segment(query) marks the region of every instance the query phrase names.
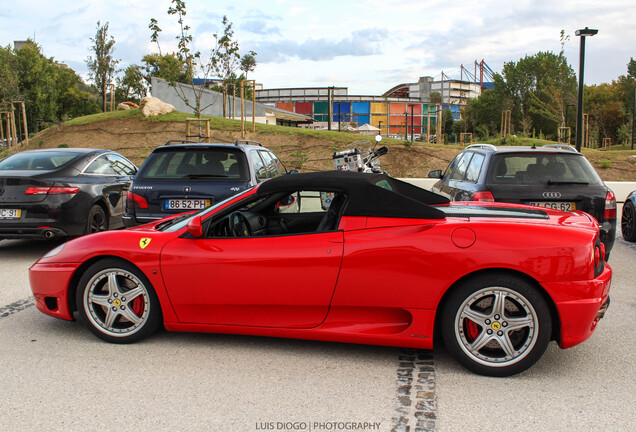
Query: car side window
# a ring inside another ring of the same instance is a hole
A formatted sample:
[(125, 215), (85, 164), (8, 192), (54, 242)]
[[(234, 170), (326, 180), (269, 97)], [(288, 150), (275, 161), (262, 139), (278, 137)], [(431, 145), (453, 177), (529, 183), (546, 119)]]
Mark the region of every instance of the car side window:
[(206, 238), (251, 237), (273, 236), (320, 233), (337, 230), (341, 216), (347, 201), (345, 195), (338, 192), (312, 191), (302, 190), (257, 197), (251, 202), (241, 204), (241, 207), (230, 208), (222, 214), (211, 218), (206, 231)]
[(466, 152), (461, 155), (457, 161), (455, 168), (450, 178), (452, 180), (463, 180), (466, 173), (467, 168), (471, 158), (473, 154), (472, 152)]
[(120, 176), (133, 176), (136, 172), (136, 168), (127, 160), (119, 155), (109, 154), (107, 157), (115, 173)]
[(252, 168), (255, 174), (256, 178), (260, 181), (264, 180), (268, 178), (266, 168), (264, 163), (257, 151), (253, 151), (249, 153), (249, 156), (252, 164)]
[(260, 155), (265, 163), (266, 170), (268, 178), (276, 177), (280, 175), (277, 165), (274, 161), (272, 157), (270, 152), (264, 151), (259, 151)]
[(274, 153), (270, 152), (271, 155), (273, 160), (277, 167), (278, 172), (282, 175), (283, 174), (287, 173), (287, 171), (284, 165)]
[(484, 159), (484, 155), (479, 153), (475, 153), (472, 158), (468, 166), (466, 173), (466, 181), (477, 183), (482, 167)]
[(111, 165), (106, 155), (101, 155), (92, 162), (84, 171), (85, 174), (100, 175), (116, 175), (115, 171)]

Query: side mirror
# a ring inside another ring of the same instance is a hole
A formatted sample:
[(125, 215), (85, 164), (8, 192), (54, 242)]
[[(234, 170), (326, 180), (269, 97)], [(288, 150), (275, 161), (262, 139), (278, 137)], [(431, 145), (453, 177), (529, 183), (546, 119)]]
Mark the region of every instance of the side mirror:
[(295, 203), (295, 199), (293, 195), (288, 195), (280, 200), (277, 204), (277, 207), (285, 207), (290, 206)]
[(381, 156), (386, 154), (389, 150), (387, 146), (383, 146), (374, 152), (375, 156)]
[(428, 177), (431, 178), (441, 179), (442, 177), (442, 171), (440, 170), (433, 170), (428, 173)]
[(194, 238), (198, 238), (202, 237), (203, 233), (201, 221), (201, 217), (199, 216), (195, 216), (189, 221), (187, 227), (188, 231)]

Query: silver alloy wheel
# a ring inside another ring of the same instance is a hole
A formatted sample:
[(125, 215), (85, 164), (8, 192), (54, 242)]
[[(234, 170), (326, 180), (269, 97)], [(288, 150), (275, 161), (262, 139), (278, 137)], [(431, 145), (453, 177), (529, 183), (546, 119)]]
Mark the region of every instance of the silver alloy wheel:
[(83, 295), (83, 304), (87, 317), (93, 326), (105, 334), (116, 337), (128, 336), (143, 328), (149, 316), (149, 293), (143, 282), (136, 276), (127, 270), (116, 268), (109, 268), (96, 273), (89, 281)]
[(539, 321), (536, 313), (531, 303), (523, 296), (514, 290), (503, 287), (487, 287), (476, 292), (465, 300), (458, 309), (454, 322), (455, 335), (460, 347), (472, 360), (483, 365), (493, 367), (502, 367), (517, 363), (531, 352), (537, 340), (539, 333)]

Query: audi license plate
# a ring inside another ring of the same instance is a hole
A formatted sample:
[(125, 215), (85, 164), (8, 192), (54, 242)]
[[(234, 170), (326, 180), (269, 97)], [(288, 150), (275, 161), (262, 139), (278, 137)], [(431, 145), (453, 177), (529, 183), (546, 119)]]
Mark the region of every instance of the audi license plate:
[(535, 206), (554, 209), (558, 210), (567, 211), (571, 211), (576, 210), (575, 202), (527, 202), (524, 204)]
[(0, 219), (19, 219), (21, 215), (21, 209), (0, 209)]
[(210, 205), (210, 199), (169, 199), (164, 202), (164, 209), (169, 210), (196, 210), (205, 208)]

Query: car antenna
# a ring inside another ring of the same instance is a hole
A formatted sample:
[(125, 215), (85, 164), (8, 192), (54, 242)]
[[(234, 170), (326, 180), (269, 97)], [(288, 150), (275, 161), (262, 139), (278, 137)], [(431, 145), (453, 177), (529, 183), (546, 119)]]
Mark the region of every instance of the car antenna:
[(536, 143), (533, 143), (532, 147), (530, 148), (534, 149), (538, 148), (536, 147)]

